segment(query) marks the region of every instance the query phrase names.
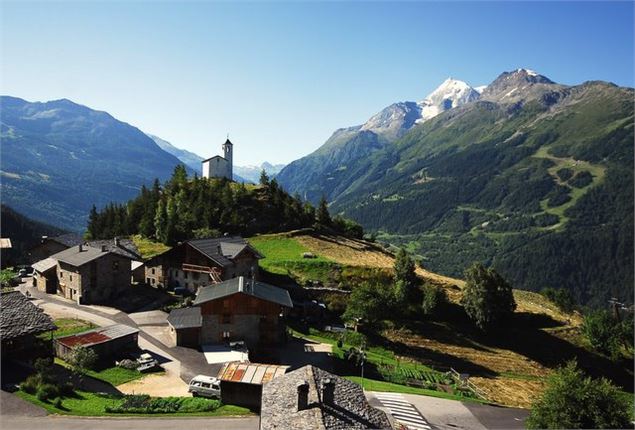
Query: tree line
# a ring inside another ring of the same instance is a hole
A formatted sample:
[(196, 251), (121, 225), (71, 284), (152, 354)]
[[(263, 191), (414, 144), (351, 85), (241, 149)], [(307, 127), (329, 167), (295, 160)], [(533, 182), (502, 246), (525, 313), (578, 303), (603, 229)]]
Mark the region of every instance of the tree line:
[(258, 233), (270, 233), (310, 227), (359, 238), (363, 235), (363, 229), (356, 223), (338, 216), (332, 217), (328, 210), (327, 203), (323, 198), (317, 208), (295, 196), (291, 196), (280, 187), (275, 179), (271, 179), (263, 172), (258, 186), (247, 185), (222, 178), (207, 179), (198, 177), (188, 178), (184, 165), (177, 165), (170, 180), (162, 184), (156, 178), (151, 188), (143, 186), (138, 196), (124, 204), (111, 203), (100, 210), (93, 206), (90, 212), (86, 235), (89, 239), (101, 239), (138, 234), (169, 245), (196, 237), (212, 237), (228, 233), (248, 236)]

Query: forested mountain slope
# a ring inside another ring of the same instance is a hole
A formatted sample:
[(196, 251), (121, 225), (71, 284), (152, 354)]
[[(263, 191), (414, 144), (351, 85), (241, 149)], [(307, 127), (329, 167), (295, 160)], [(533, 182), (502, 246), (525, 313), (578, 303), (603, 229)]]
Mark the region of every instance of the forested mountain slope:
[(34, 219), (77, 231), (84, 230), (91, 204), (101, 206), (112, 201), (125, 201), (137, 194), (143, 184), (150, 185), (155, 178), (167, 179), (180, 161), (157, 146), (155, 142), (135, 127), (117, 120), (107, 113), (90, 109), (65, 99), (41, 103), (33, 103), (14, 97), (0, 96), (2, 154), (0, 168), (2, 179), (2, 202)]
[(479, 99), (444, 112), (409, 131), (395, 142), (347, 165), (335, 182), (341, 185), (332, 195), (332, 209), (358, 221), (368, 230), (379, 232), (380, 239), (404, 245), (422, 256), (424, 265), (434, 271), (457, 277), (471, 261), (479, 260), (491, 263), (513, 282), (514, 287), (535, 290), (545, 287), (569, 288), (580, 302), (602, 306), (611, 295), (633, 302), (633, 90), (598, 81), (572, 86), (559, 85), (532, 71), (520, 69), (500, 76), (484, 90)]

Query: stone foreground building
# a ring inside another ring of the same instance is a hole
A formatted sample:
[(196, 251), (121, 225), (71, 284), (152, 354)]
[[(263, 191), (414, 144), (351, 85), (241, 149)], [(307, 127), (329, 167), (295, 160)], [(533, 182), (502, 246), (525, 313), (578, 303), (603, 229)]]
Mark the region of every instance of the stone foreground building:
[(261, 406), (260, 430), (275, 430), (298, 429), (314, 430), (385, 429), (393, 429), (386, 413), (369, 405), (361, 387), (357, 384), (314, 366), (307, 365), (274, 379), (263, 386)]

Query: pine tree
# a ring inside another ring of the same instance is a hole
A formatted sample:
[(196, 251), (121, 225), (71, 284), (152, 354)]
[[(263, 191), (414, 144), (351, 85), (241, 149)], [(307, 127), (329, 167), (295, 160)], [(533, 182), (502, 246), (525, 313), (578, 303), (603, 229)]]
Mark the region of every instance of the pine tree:
[(264, 169), (262, 169), (261, 172), (259, 181), (260, 185), (264, 186), (268, 186), (270, 178), (269, 177)]
[(161, 242), (166, 243), (167, 216), (165, 206), (162, 199), (158, 201), (158, 203), (154, 220), (154, 224), (155, 230), (154, 237)]
[(414, 262), (408, 253), (402, 248), (400, 248), (396, 256), (394, 264), (394, 276), (396, 300), (399, 303), (406, 304), (416, 300), (416, 293), (418, 280), (415, 271), (415, 266)]
[(326, 199), (323, 195), (320, 201), (316, 215), (316, 221), (318, 225), (323, 227), (327, 227), (331, 226), (332, 222), (328, 208)]

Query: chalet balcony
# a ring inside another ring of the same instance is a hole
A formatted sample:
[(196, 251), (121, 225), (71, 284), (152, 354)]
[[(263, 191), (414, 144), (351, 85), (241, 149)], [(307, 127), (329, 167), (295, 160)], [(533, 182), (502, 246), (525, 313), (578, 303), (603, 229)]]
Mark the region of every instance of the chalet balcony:
[(208, 266), (204, 266), (191, 264), (182, 263), (182, 270), (185, 271), (203, 273), (211, 273), (213, 272), (213, 268)]

